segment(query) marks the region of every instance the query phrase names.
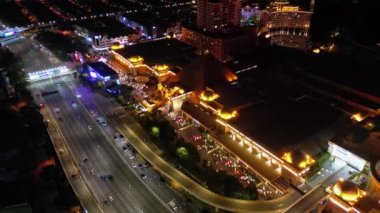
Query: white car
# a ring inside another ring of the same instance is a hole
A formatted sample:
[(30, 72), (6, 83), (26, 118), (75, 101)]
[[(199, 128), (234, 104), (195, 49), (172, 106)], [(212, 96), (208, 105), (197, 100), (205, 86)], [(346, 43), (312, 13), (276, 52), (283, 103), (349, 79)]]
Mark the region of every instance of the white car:
[(92, 130), (92, 128), (89, 124), (88, 129), (91, 130)]
[(109, 194), (108, 198), (110, 202), (114, 201), (113, 197), (110, 195)]

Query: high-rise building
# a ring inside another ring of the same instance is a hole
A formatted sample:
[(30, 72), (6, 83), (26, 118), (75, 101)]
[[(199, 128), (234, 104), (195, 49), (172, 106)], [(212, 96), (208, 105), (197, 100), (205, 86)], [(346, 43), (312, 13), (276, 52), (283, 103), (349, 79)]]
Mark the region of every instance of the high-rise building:
[(228, 26), (239, 26), (240, 20), (241, 0), (197, 0), (197, 26), (202, 29), (209, 31), (217, 31)]
[(261, 29), (260, 28), (260, 33), (264, 33), (269, 40), (270, 38), (270, 43), (276, 45), (306, 50), (309, 45), (309, 37), (310, 19), (313, 12), (302, 10), (300, 7), (296, 6), (289, 5), (289, 2), (285, 1), (276, 1), (262, 11), (261, 16), (261, 21), (263, 25)]

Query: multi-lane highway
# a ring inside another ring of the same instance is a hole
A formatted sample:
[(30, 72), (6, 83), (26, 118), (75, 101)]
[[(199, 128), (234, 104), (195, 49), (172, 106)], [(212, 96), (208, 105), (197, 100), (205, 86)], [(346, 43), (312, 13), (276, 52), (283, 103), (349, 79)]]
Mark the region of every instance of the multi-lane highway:
[[(125, 161), (122, 156), (116, 153), (112, 143), (113, 139), (104, 133), (105, 129), (110, 127), (97, 124), (94, 119), (77, 99), (68, 86), (61, 80), (57, 79), (37, 82), (32, 84), (32, 89), (33, 93), (39, 93), (40, 90), (58, 90), (58, 93), (43, 97), (41, 101), (45, 103), (45, 110), (49, 110), (58, 124), (61, 133), (65, 141), (69, 151), (76, 163), (79, 173), (77, 174), (68, 174), (72, 178), (82, 178), (87, 184), (91, 192), (101, 208), (102, 212), (158, 212), (170, 212), (168, 205), (149, 189), (144, 182), (145, 180), (131, 170), (134, 170)], [(111, 174), (113, 178), (102, 180), (99, 176)]]

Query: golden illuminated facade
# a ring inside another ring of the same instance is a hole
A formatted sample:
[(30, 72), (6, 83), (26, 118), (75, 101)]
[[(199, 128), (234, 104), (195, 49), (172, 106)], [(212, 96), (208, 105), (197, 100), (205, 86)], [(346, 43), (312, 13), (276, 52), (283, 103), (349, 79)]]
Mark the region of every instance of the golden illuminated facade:
[(362, 190), (354, 183), (348, 180), (341, 179), (333, 185), (327, 188), (326, 190), (329, 194), (326, 197), (326, 202), (327, 201), (325, 205), (318, 205), (318, 212), (344, 213), (360, 213), (375, 212), (379, 212), (380, 206), (379, 202), (371, 197), (366, 192)]
[(264, 33), (269, 40), (271, 44), (287, 47), (300, 49), (304, 50), (308, 49), (310, 45), (309, 38), (310, 19), (313, 12), (305, 11), (301, 10), (298, 6), (292, 6), (287, 2), (274, 2), (266, 9), (262, 11), (261, 15), (261, 19), (264, 25), (260, 30), (260, 33)]
[[(287, 152), (283, 154), (281, 158), (290, 164), (296, 166), (300, 171), (301, 169), (301, 173), (304, 173), (310, 169), (310, 166), (314, 164), (315, 162), (315, 160), (311, 158), (312, 157), (299, 151), (298, 152), (294, 151), (292, 152)], [(297, 153), (299, 153), (298, 156), (297, 155), (296, 157)]]

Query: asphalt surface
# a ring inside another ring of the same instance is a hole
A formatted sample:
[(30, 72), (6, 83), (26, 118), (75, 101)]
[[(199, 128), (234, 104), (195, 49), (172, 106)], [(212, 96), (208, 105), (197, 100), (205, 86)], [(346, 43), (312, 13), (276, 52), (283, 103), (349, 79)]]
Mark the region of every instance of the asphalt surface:
[(48, 49), (42, 46), (40, 42), (36, 41), (33, 37), (28, 37), (21, 40), (7, 45), (8, 48), (15, 54), (19, 56), (23, 59), (24, 71), (28, 73), (59, 66), (63, 65), (63, 62), (59, 61)]
[(347, 165), (339, 170), (334, 174), (328, 177), (324, 180), (320, 182), (320, 184), (313, 189), (292, 205), (286, 212), (289, 213), (307, 212), (320, 201), (323, 197), (327, 195), (327, 193), (325, 190), (327, 187), (335, 183), (339, 178), (343, 178), (345, 179), (349, 177), (349, 171), (353, 169)]
[[(132, 172), (133, 168), (124, 163), (124, 159), (120, 155), (115, 153), (115, 149), (112, 145), (111, 138), (104, 134), (104, 130), (109, 126), (102, 126), (98, 125), (88, 112), (78, 101), (67, 85), (59, 79), (49, 80), (33, 83), (32, 88), (33, 92), (37, 92), (42, 89), (53, 90), (58, 89), (59, 93), (43, 97), (47, 107), (54, 115), (56, 120), (61, 117), (63, 121), (55, 121), (58, 123), (60, 131), (65, 139), (66, 144), (76, 163), (76, 165), (79, 169), (79, 174), (72, 174), (85, 180), (91, 191), (104, 212), (158, 212), (170, 212), (167, 204), (163, 202), (145, 186), (144, 179)], [(112, 174), (112, 179), (101, 180), (100, 175)], [(55, 84), (59, 81), (60, 85)], [(84, 162), (85, 157), (88, 161)], [(91, 126), (92, 130), (87, 127)], [(59, 113), (56, 112), (59, 108)]]

